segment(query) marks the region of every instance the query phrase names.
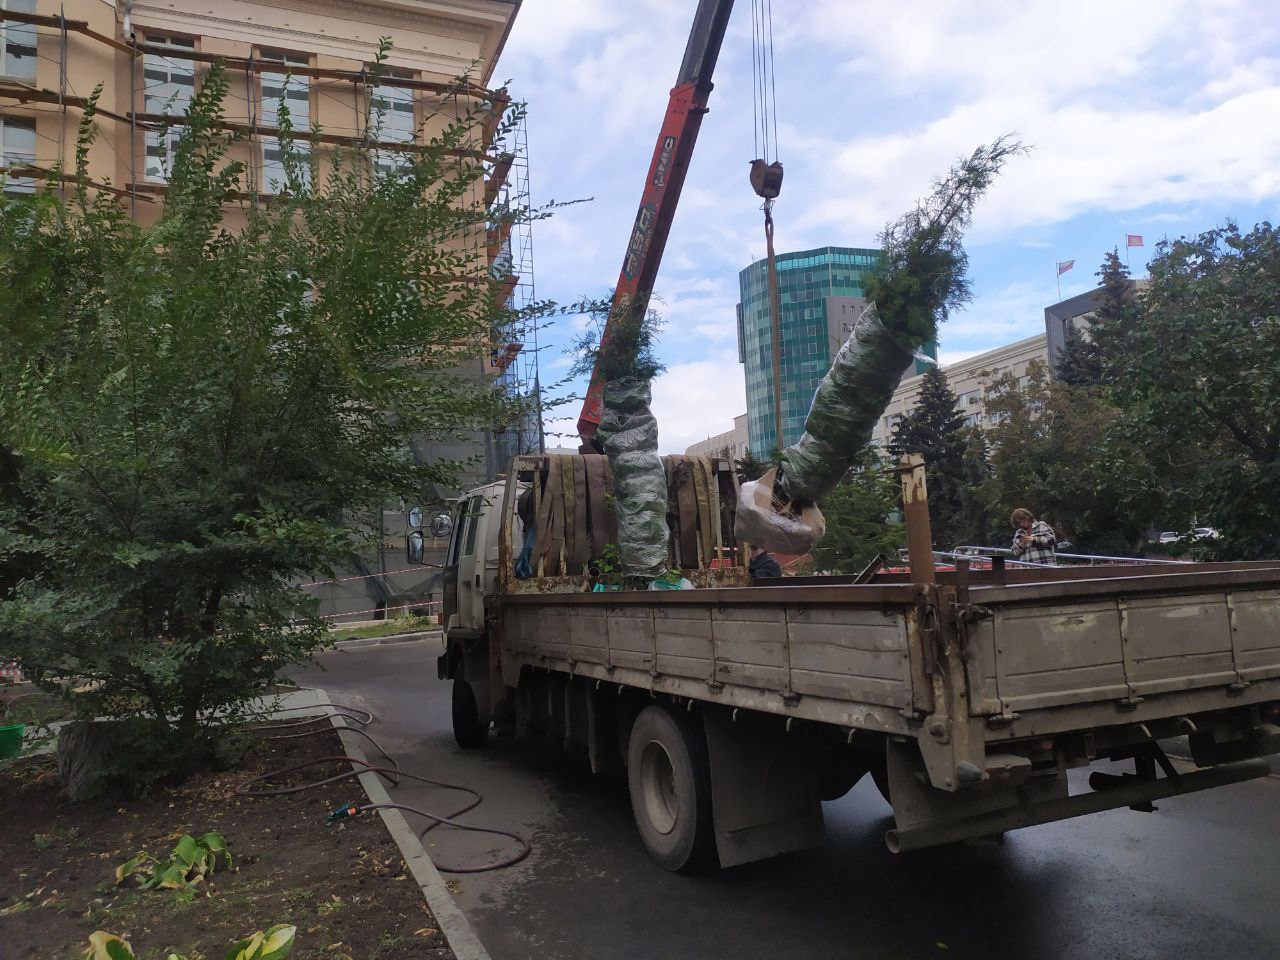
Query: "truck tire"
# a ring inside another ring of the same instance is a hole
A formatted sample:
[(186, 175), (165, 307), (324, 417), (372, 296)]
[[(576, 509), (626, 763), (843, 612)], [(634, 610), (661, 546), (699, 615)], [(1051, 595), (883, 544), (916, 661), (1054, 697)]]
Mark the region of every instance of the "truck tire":
[(490, 725), (481, 721), (475, 695), (469, 682), (462, 677), (454, 677), (452, 691), (452, 725), (456, 744), (465, 749), (474, 749), (483, 746), (487, 739)]
[(705, 736), (699, 718), (682, 711), (676, 713), (658, 705), (649, 705), (640, 712), (632, 725), (628, 748), (628, 784), (634, 819), (648, 853), (659, 865), (672, 872), (689, 872), (712, 862), (714, 854), (710, 775)]

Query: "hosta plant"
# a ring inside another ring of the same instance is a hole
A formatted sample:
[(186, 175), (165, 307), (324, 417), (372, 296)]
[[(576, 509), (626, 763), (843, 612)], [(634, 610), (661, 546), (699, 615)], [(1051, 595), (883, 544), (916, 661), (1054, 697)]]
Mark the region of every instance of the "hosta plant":
[(162, 889), (186, 890), (201, 883), (213, 873), (220, 858), (224, 858), (229, 867), (232, 859), (224, 839), (219, 833), (210, 832), (197, 839), (189, 835), (184, 835), (167, 858), (160, 860), (144, 850), (117, 867), (115, 875), (117, 885), (131, 877), (135, 878), (142, 889)]
[[(225, 956), (225, 960), (282, 960), (291, 952), (296, 936), (296, 926), (279, 924), (264, 931), (258, 931), (234, 944)], [(118, 936), (102, 931), (97, 931), (89, 937), (89, 945), (83, 955), (86, 960), (136, 960), (136, 956), (130, 944)], [(166, 960), (188, 960), (184, 956), (170, 952)]]

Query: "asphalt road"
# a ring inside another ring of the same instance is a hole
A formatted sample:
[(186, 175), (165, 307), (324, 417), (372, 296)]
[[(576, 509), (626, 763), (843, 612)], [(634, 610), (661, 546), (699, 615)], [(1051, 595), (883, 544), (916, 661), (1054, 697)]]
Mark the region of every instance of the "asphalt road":
[[(1117, 811), (1010, 833), (1003, 845), (964, 846), (893, 856), (882, 843), (890, 811), (868, 779), (840, 801), (825, 805), (828, 838), (821, 848), (699, 877), (673, 876), (650, 863), (634, 831), (624, 784), (592, 777), (579, 763), (547, 746), (523, 740), (494, 740), (482, 752), (461, 752), (450, 731), (449, 683), (435, 679), (436, 641), (326, 653), (319, 668), (294, 670), (298, 683), (327, 689), (334, 700), (365, 706), (380, 717), (370, 732), (409, 770), (482, 790), (486, 801), (466, 819), (518, 831), (532, 841), (534, 853), (515, 868), (457, 877), (450, 885), (495, 960), (632, 960), (802, 957), (895, 960), (981, 956), (987, 960), (1110, 960), (1280, 957), (1280, 779), (1269, 778), (1160, 802), (1156, 815)], [(476, 862), (511, 849), (492, 839), (442, 828), (428, 835), (429, 851), (438, 864)], [(458, 797), (435, 788), (403, 786), (391, 790), (397, 800), (447, 814)]]

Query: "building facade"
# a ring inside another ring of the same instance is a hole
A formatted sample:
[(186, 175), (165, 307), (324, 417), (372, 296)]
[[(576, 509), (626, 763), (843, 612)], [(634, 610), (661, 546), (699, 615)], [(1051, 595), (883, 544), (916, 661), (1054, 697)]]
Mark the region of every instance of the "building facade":
[(748, 425), (748, 414), (735, 416), (733, 429), (697, 442), (686, 448), (685, 455), (690, 456), (717, 457), (730, 457), (739, 461), (750, 449)]
[[(1011, 373), (1021, 384), (1026, 382), (1029, 366), (1036, 361), (1048, 363), (1048, 340), (1044, 333), (992, 350), (942, 368), (950, 388), (957, 396), (960, 411), (965, 415), (965, 426), (994, 427), (993, 415), (988, 415), (986, 409), (987, 391), (996, 379)], [(872, 442), (882, 449), (886, 448), (892, 436), (895, 425), (914, 408), (919, 398), (923, 377), (919, 374), (902, 380), (873, 431)]]
[(1070, 333), (1085, 333), (1093, 318), (1094, 313), (1102, 301), (1103, 289), (1097, 288), (1044, 308), (1044, 312), (1047, 343), (1047, 355), (1052, 369), (1056, 370), (1058, 361)]
[[(780, 358), (783, 431), (783, 445), (795, 443), (803, 433), (804, 424), (817, 388), (866, 303), (863, 294), (864, 277), (875, 268), (881, 253), (876, 249), (826, 247), (777, 255), (780, 310)], [(739, 362), (743, 364), (746, 389), (749, 446), (754, 455), (763, 456), (776, 448), (772, 339), (767, 261), (759, 260), (740, 272), (740, 301), (737, 307)], [(936, 348), (930, 343), (923, 353), (936, 357)], [(925, 368), (917, 362), (918, 373)]]
[[(210, 69), (221, 63), (229, 85), (222, 127), (239, 135), (228, 156), (245, 164), (244, 196), (226, 208), (223, 221), (232, 229), (243, 222), (245, 205), (275, 192), (284, 175), (279, 136), (281, 102), (286, 104), (297, 143), (322, 161), (334, 150), (357, 148), (381, 171), (394, 165), (398, 155), (423, 149), (428, 140), (460, 117), (477, 112), (483, 117), (473, 155), (482, 156), (486, 175), (466, 201), (493, 209), (520, 203), (521, 145), (495, 136), (508, 101), (505, 91), (488, 89), (495, 64), (521, 5), (518, 0), (168, 0), (0, 0), (0, 143), (5, 191), (32, 191), (62, 170), (61, 190), (74, 178), (78, 125), (97, 87), (97, 138), (88, 151), (86, 173), (91, 188), (116, 194), (143, 225), (158, 218), (182, 115)], [(442, 562), (448, 531), (430, 523), (459, 491), (430, 490), (419, 503), (384, 505), (381, 544), (358, 567), (315, 589), (324, 610), (366, 618), (440, 598), (439, 571), (429, 564)], [(507, 227), (481, 227), (459, 240), (486, 270), (497, 295), (517, 304), (533, 299), (529, 240)], [(416, 444), (412, 455), (424, 460), (472, 460), (467, 486), (487, 480), (499, 468), (506, 446), (531, 443), (527, 423), (502, 436), (483, 431), (459, 445)], [(521, 389), (521, 377), (536, 383), (535, 351), (523, 352), (522, 330), (494, 329), (491, 343), (460, 374)], [(384, 63), (374, 71), (383, 36), (392, 42)]]
[[(1056, 372), (1060, 356), (1071, 333), (1077, 333), (1089, 339), (1089, 329), (1099, 308), (1103, 304), (1104, 290), (1100, 287), (1045, 307), (1044, 314), (1050, 366)], [(1128, 297), (1132, 298), (1144, 290), (1149, 281), (1145, 279), (1128, 280)]]

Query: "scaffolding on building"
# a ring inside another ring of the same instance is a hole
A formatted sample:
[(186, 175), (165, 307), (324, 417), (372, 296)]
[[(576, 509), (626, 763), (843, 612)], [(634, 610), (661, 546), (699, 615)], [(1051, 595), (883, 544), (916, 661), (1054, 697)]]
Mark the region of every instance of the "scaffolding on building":
[[(248, 57), (217, 54), (196, 49), (195, 43), (146, 31), (114, 38), (62, 13), (52, 16), (0, 7), (0, 27), (21, 35), (18, 42), (0, 28), (0, 57), (11, 47), (34, 60), (29, 75), (0, 75), (0, 125), (16, 108), (33, 132), (34, 148), (0, 154), (0, 177), (34, 190), (37, 181), (78, 184), (127, 200), (134, 219), (160, 202), (167, 187), (152, 156), (183, 119), (182, 102), (164, 98), (177, 86), (194, 91), (199, 70), (219, 65), (229, 78), (227, 115), (213, 126), (248, 142), (247, 191), (233, 199), (257, 203), (258, 192), (270, 196), (265, 145), (280, 136), (266, 89), (288, 97), (291, 77), (306, 78), (308, 99), (325, 115), (323, 126), (294, 124), (291, 137), (312, 147), (353, 148), (367, 153), (379, 169), (393, 155), (438, 149), (420, 141), (427, 121), (456, 122), (477, 107), (483, 114), (478, 140), (446, 152), (460, 163), (474, 161), (484, 165), (476, 212), (467, 212), (464, 244), (473, 251), (478, 269), (457, 282), (487, 284), (505, 309), (475, 358), (485, 380), (498, 383), (520, 406), (516, 422), (477, 438), (486, 450), (484, 472), (490, 480), (514, 455), (541, 452), (544, 447), (538, 369), (538, 328), (532, 311), (535, 301), (527, 129), (524, 122), (504, 122), (512, 100), (505, 89), (491, 90), (465, 79), (448, 83), (421, 79), (396, 69), (367, 65), (355, 70), (312, 66), (309, 62), (269, 55), (255, 44)], [(437, 595), (447, 533), (420, 544), (412, 560), (398, 512), (384, 510), (378, 556), (356, 561), (355, 576), (328, 587), (321, 604), (332, 617), (429, 605)], [(94, 97), (91, 89), (76, 89), (68, 73), (69, 57), (85, 43), (127, 58), (128, 87), (109, 91), (94, 107), (95, 120), (120, 135), (100, 137), (93, 150), (114, 152), (117, 176), (86, 176), (75, 171), (76, 132)], [(413, 104), (413, 124), (373, 122), (375, 112)], [(444, 510), (451, 494), (427, 492), (419, 509)], [(41, 61), (57, 65), (56, 83), (46, 85), (51, 71), (34, 69)], [(434, 459), (432, 451), (415, 447), (413, 456)], [(58, 116), (56, 132), (38, 121)], [(405, 551), (387, 548), (405, 538)]]
[[(109, 139), (105, 141), (129, 176), (123, 187), (104, 179), (84, 179), (86, 186), (146, 202), (163, 193), (165, 184), (147, 178), (145, 150), (139, 151), (139, 136), (156, 135), (182, 124), (180, 111), (144, 109), (155, 98), (147, 90), (164, 85), (137, 67), (150, 61), (194, 70), (194, 64), (218, 65), (243, 79), (228, 90), (228, 100), (245, 104), (246, 120), (224, 118), (212, 125), (218, 130), (246, 136), (252, 143), (280, 136), (279, 126), (260, 120), (263, 78), (285, 74), (314, 81), (317, 98), (335, 100), (334, 86), (350, 89), (351, 124), (326, 122), (323, 131), (295, 126), (290, 135), (295, 140), (338, 147), (356, 147), (381, 153), (421, 153), (434, 148), (411, 139), (372, 138), (367, 109), (376, 89), (388, 86), (421, 94), (438, 102), (468, 98), (488, 104), (494, 120), (484, 126), (490, 141), (477, 149), (450, 150), (450, 155), (482, 161), (486, 166), (486, 199), (500, 184), (492, 182), (503, 174), (503, 153), (491, 154), (487, 149), (510, 99), (505, 89), (490, 90), (464, 79), (447, 83), (406, 76), (367, 65), (354, 70), (282, 62), (260, 56), (243, 57), (175, 47), (132, 35), (127, 40), (113, 38), (91, 28), (88, 22), (0, 7), (0, 27), (22, 32), (21, 40), (7, 35), (0, 47), (28, 51), (17, 56), (52, 63), (58, 67), (57, 90), (36, 85), (34, 68), (30, 78), (11, 74), (0, 77), (0, 103), (54, 107), (60, 116), (59, 137), (36, 134), (57, 150), (56, 159), (42, 163), (38, 156), (4, 156), (0, 172), (12, 178), (57, 178), (66, 183), (82, 179), (67, 170), (69, 157), (74, 157), (75, 142), (66, 137), (68, 110), (82, 114), (89, 108), (92, 90), (76, 91), (68, 77), (69, 44), (76, 36), (128, 56), (135, 66), (129, 72), (129, 109), (112, 109), (100, 101), (94, 108), (95, 118), (129, 127), (128, 157)], [(44, 51), (55, 45), (57, 57)]]
[(544, 452), (545, 440), (542, 424), (541, 387), (539, 375), (538, 321), (531, 313), (536, 300), (533, 255), (533, 230), (529, 218), (521, 213), (533, 208), (530, 189), (527, 124), (523, 116), (499, 146), (499, 152), (510, 161), (505, 164), (508, 171), (494, 208), (507, 218), (490, 226), (491, 240), (497, 232), (501, 244), (491, 262), (493, 277), (511, 291), (505, 303), (510, 319), (497, 333), (489, 363), (500, 370), (499, 381), (519, 405), (516, 422), (503, 432), (495, 446), (501, 471), (514, 456)]

